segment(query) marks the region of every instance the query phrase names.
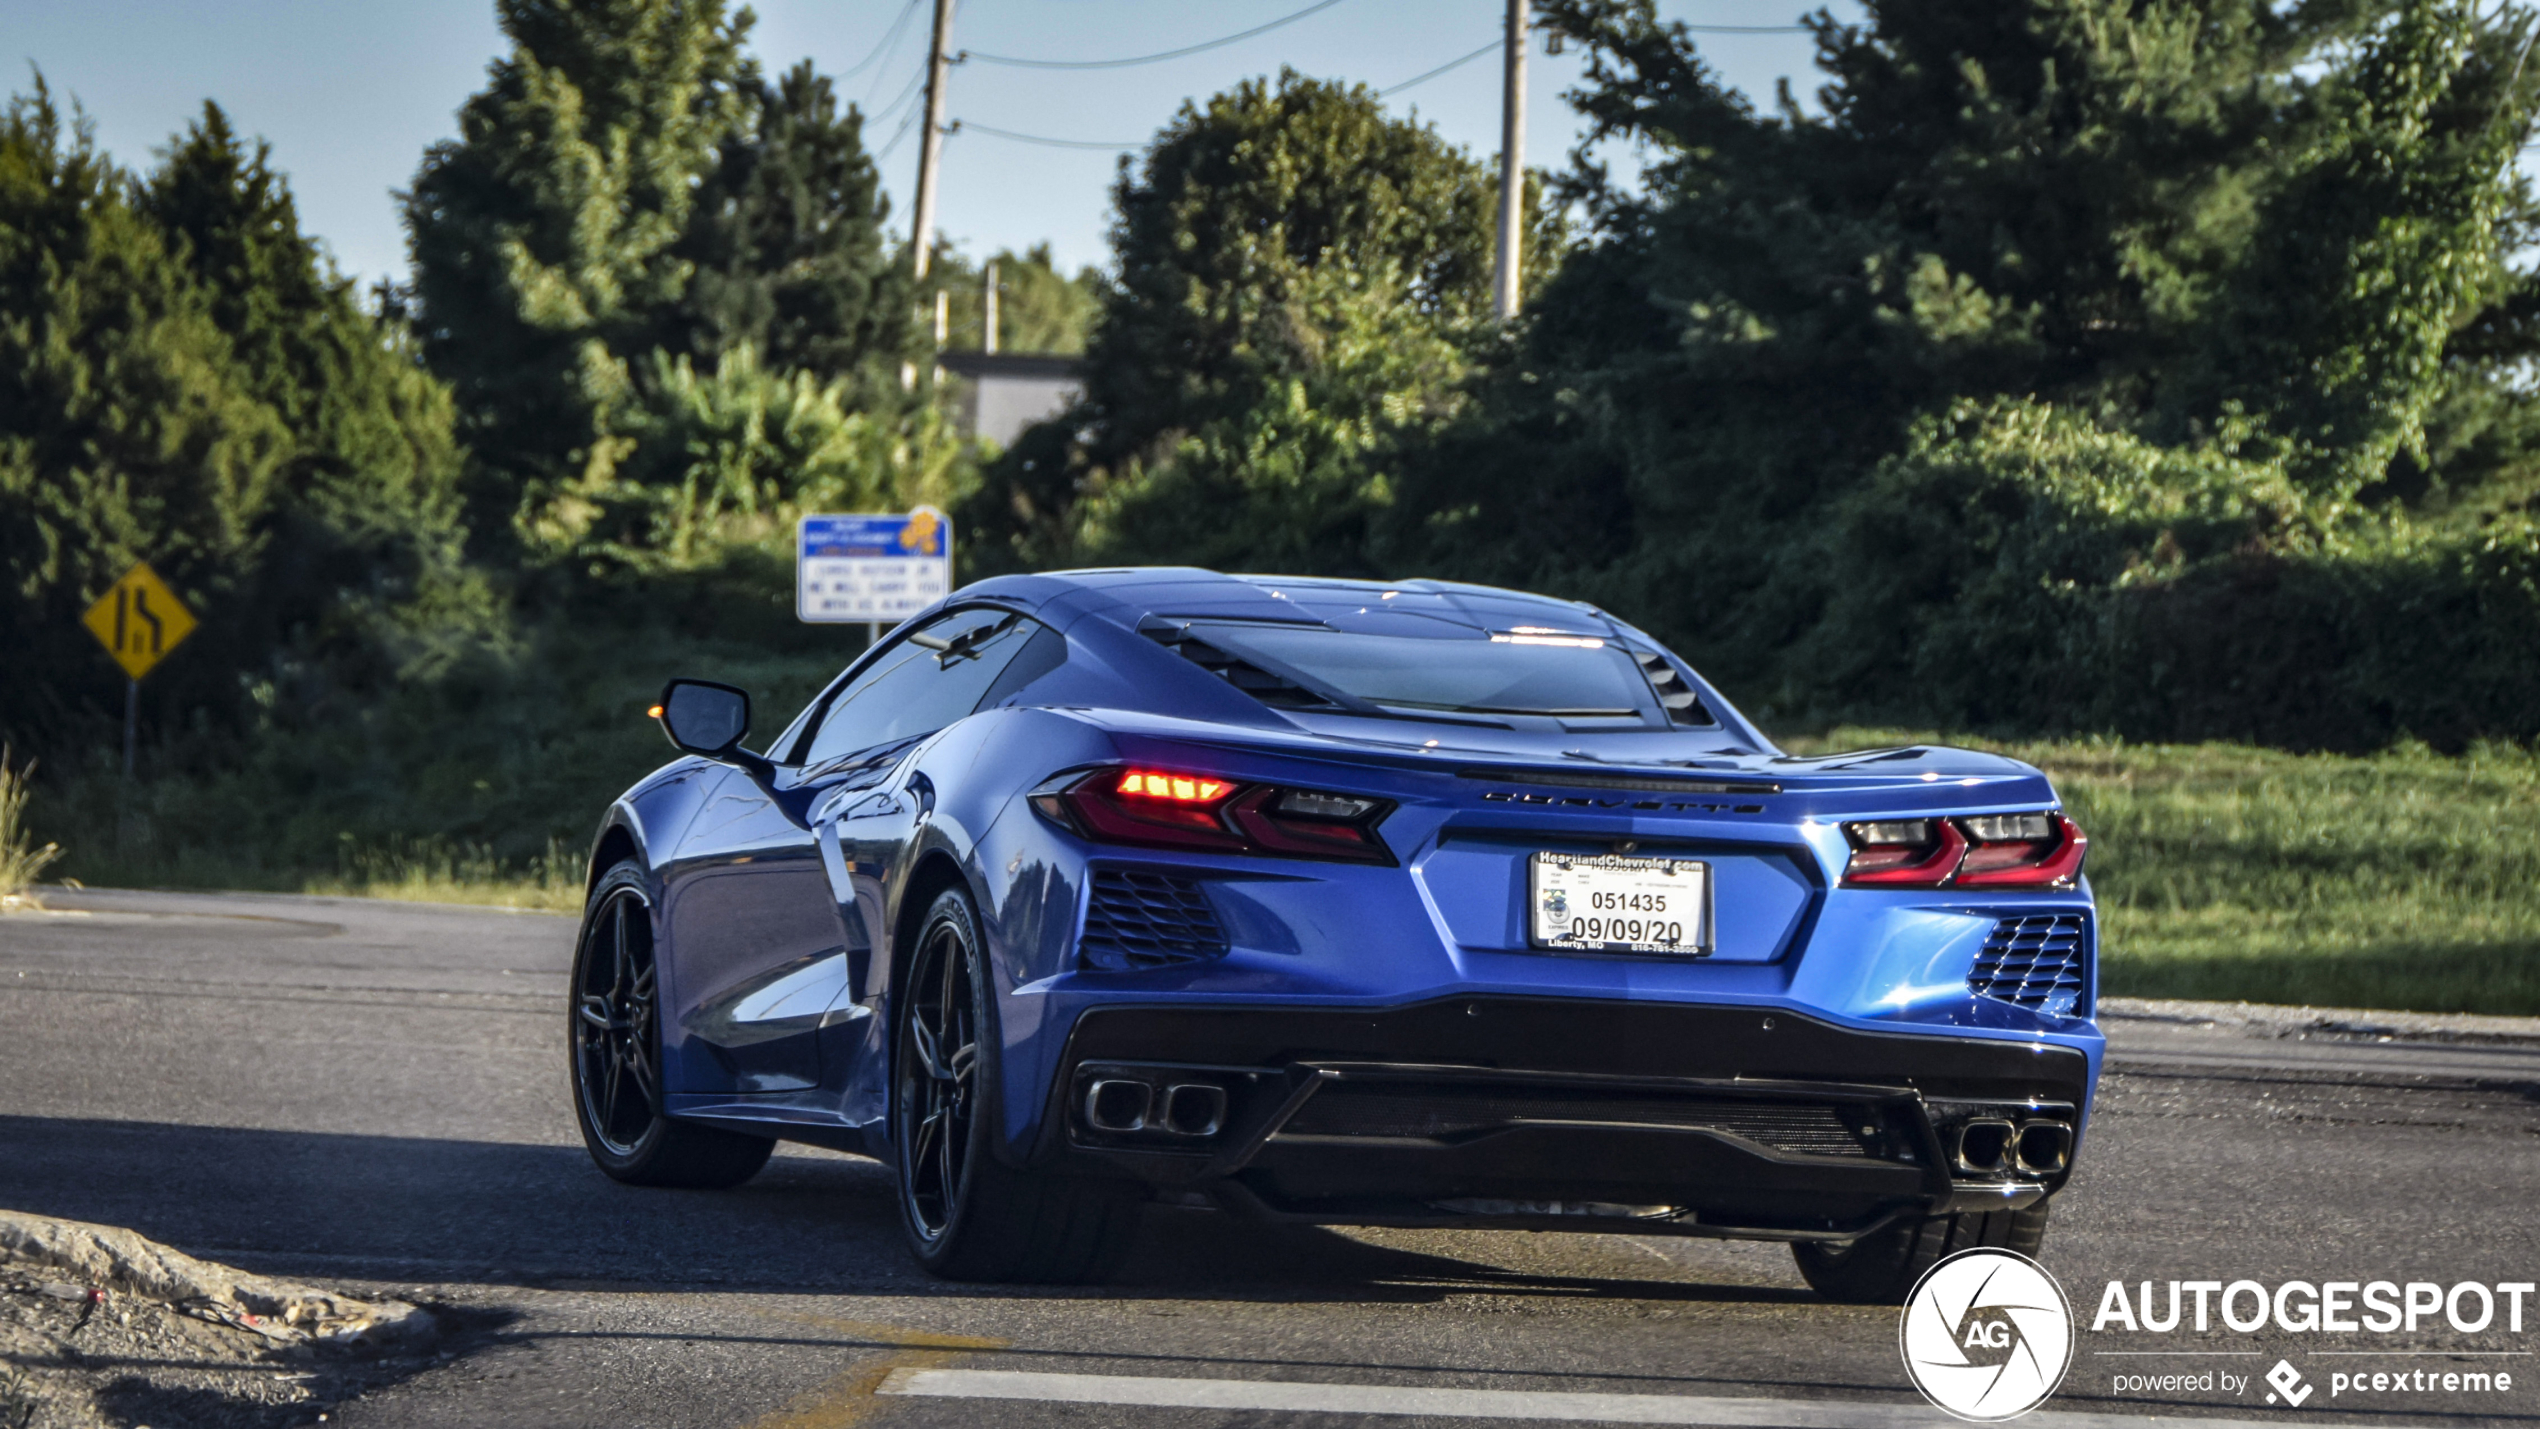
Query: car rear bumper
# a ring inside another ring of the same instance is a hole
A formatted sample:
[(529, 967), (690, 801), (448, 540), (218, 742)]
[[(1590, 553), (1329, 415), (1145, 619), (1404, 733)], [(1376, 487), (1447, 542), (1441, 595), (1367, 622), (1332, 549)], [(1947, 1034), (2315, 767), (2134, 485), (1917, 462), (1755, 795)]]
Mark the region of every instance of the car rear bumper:
[[(1052, 1090), (1038, 1158), (1059, 1171), (1141, 1181), (1163, 1200), (1210, 1203), (1255, 1216), (1343, 1224), (1506, 1226), (1813, 1239), (1855, 1236), (1903, 1215), (2030, 1205), (2063, 1184), (2093, 1071), (2084, 1051), (2036, 1041), (1859, 1031), (1785, 1011), (1698, 1005), (1501, 996), (1444, 999), (1382, 1010), (1207, 1006), (1094, 1008), (1077, 1020)], [(1994, 1140), (2010, 1147), (1997, 1166), (1967, 1163)]]

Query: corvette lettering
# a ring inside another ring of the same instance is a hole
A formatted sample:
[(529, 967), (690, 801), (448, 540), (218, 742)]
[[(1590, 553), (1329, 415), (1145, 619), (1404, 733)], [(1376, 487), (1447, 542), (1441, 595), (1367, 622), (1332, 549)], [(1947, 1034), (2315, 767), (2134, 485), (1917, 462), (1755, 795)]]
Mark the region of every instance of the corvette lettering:
[(1700, 801), (1654, 800), (1629, 800), (1584, 796), (1543, 794), (1521, 791), (1486, 791), (1480, 796), (1484, 801), (1533, 805), (1645, 811), (1670, 811), (1756, 814), (1765, 812), (1765, 806), (1758, 804), (1730, 804)]

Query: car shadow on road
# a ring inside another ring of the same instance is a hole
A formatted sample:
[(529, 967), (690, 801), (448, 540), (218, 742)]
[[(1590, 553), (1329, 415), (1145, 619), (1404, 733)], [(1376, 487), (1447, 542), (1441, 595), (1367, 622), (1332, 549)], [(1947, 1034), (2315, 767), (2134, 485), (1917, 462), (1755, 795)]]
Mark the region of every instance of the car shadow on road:
[(1526, 1264), (1543, 1256), (1509, 1251), (1542, 1240), (1489, 1232), (1422, 1235), (1419, 1249), (1372, 1242), (1321, 1228), (1245, 1224), (1209, 1212), (1154, 1214), (1140, 1249), (1113, 1284), (1096, 1290), (951, 1286), (920, 1273), (901, 1246), (890, 1172), (872, 1160), (824, 1153), (781, 1154), (749, 1185), (723, 1193), (630, 1188), (599, 1175), (581, 1147), (0, 1115), (0, 1207), (130, 1228), (191, 1253), (268, 1273), (306, 1278), (560, 1287), (718, 1287), (794, 1293), (1086, 1295), (1161, 1299), (1431, 1301), (1462, 1295), (1781, 1303), (1813, 1299), (1795, 1288), (1711, 1283), (1658, 1257), (1607, 1257), (1612, 1277)]

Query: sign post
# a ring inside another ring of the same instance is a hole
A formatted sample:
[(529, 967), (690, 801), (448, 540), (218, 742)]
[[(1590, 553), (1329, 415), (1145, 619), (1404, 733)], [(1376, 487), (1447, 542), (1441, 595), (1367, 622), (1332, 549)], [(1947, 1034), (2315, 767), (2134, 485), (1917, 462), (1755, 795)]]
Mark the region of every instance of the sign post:
[(123, 750), (125, 779), (133, 776), (137, 738), (138, 685), (141, 678), (197, 628), (197, 620), (145, 561), (137, 563), (87, 609), (81, 620), (128, 675)]
[(886, 625), (895, 625), (948, 595), (952, 588), (952, 529), (948, 516), (933, 507), (921, 506), (907, 513), (805, 515), (798, 521), (797, 618), (808, 623), (868, 623), (877, 642)]

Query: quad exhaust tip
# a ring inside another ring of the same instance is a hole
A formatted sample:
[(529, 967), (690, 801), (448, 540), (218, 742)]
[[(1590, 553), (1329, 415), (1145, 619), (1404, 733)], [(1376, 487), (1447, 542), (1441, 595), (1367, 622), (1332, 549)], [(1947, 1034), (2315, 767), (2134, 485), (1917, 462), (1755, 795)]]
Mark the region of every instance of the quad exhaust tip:
[(1977, 1118), (1959, 1128), (1954, 1159), (1959, 1170), (1980, 1174), (2016, 1173), (2034, 1177), (2054, 1175), (2068, 1167), (2074, 1142), (2073, 1126), (2060, 1121), (2030, 1121), (2016, 1125), (2005, 1119)]
[(1201, 1138), (1215, 1135), (1224, 1126), (1228, 1103), (1227, 1093), (1222, 1087), (1205, 1083), (1185, 1083), (1166, 1087), (1163, 1097), (1162, 1128), (1178, 1136)]
[(1082, 1108), (1086, 1125), (1100, 1133), (1119, 1135), (1146, 1133), (1196, 1139), (1216, 1136), (1224, 1127), (1228, 1110), (1228, 1094), (1222, 1086), (1201, 1082), (1176, 1083), (1163, 1086), (1132, 1078), (1102, 1078), (1089, 1083)]
[(1087, 1091), (1084, 1110), (1087, 1124), (1098, 1131), (1119, 1134), (1133, 1133), (1146, 1130), (1154, 1099), (1152, 1086), (1144, 1081), (1124, 1079), (1103, 1079), (1092, 1082)]
[(2042, 1176), (2062, 1172), (2069, 1162), (2074, 1140), (2073, 1129), (2064, 1122), (2030, 1122), (2020, 1127), (2013, 1151), (2019, 1169), (2027, 1174)]
[(1959, 1131), (1956, 1159), (1960, 1169), (1982, 1173), (2000, 1172), (2008, 1167), (2016, 1134), (2013, 1125), (2006, 1120), (1986, 1118), (1968, 1121)]

